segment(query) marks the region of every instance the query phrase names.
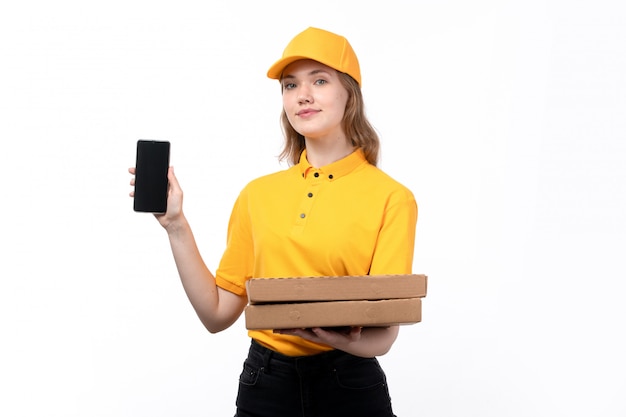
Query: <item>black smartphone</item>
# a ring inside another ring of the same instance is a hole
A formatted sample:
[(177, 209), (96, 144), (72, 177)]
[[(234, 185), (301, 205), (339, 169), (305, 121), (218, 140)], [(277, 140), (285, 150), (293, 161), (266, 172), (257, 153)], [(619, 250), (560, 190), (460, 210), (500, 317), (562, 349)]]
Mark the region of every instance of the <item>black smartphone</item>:
[(170, 149), (170, 141), (146, 140), (142, 139), (137, 141), (134, 201), (134, 211), (138, 212), (159, 213), (165, 213), (167, 206), (168, 182), (167, 174), (169, 169)]

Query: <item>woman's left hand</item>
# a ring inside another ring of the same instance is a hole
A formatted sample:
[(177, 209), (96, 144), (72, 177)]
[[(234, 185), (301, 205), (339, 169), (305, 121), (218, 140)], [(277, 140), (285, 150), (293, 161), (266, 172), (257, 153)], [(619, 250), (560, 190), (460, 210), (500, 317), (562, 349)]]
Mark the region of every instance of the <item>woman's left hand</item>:
[(336, 349), (343, 350), (349, 345), (360, 340), (362, 332), (362, 327), (347, 327), (327, 328), (316, 327), (312, 328), (299, 328), (274, 330), (274, 333), (289, 335), (298, 336), (310, 341), (328, 345)]

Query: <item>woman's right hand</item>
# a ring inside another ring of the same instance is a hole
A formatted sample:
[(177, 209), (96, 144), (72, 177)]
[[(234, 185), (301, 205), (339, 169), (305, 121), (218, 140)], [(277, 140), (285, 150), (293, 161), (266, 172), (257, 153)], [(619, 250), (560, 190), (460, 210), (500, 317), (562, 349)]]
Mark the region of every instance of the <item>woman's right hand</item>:
[[(154, 214), (161, 226), (167, 229), (179, 221), (183, 219), (182, 205), (183, 197), (183, 192), (174, 173), (174, 168), (169, 166), (168, 173), (168, 180), (169, 184), (168, 188), (167, 207), (166, 212), (162, 214)], [(128, 170), (133, 176), (129, 184), (134, 187), (135, 183), (135, 177), (136, 169), (132, 167)], [(134, 191), (130, 191), (129, 195), (134, 198)]]

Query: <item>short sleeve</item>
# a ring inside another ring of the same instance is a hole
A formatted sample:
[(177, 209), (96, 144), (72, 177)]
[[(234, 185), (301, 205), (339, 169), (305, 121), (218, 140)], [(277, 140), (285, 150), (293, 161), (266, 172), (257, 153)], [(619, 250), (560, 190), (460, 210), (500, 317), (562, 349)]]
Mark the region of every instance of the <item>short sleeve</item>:
[(412, 274), (412, 268), (415, 240), (415, 234), (418, 211), (417, 203), (412, 193), (407, 189), (401, 189), (390, 196), (385, 212), (371, 265), (370, 275), (385, 274)]
[(238, 197), (233, 207), (229, 221), (227, 232), (227, 244), (216, 273), (216, 282), (219, 287), (239, 295), (246, 295), (246, 290), (245, 283), (252, 275), (254, 260), (254, 250), (251, 229), (248, 199), (248, 195), (245, 188)]

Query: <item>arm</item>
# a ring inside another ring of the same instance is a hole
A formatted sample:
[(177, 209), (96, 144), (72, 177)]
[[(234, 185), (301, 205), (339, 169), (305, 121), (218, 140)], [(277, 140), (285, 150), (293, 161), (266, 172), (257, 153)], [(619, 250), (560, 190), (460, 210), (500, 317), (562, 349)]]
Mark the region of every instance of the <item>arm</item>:
[(274, 330), (277, 333), (299, 336), (311, 341), (328, 345), (356, 356), (365, 357), (370, 357), (381, 356), (387, 353), (395, 341), (399, 332), (399, 326), (391, 326), (389, 327), (369, 327), (365, 328), (357, 327), (351, 327), (349, 331), (345, 332), (340, 332), (332, 330), (326, 330), (321, 328), (303, 329)]
[[(172, 167), (168, 173), (169, 186), (167, 210), (165, 214), (155, 216), (161, 225), (167, 232), (174, 258), (183, 287), (191, 303), (203, 325), (213, 334), (227, 328), (235, 322), (241, 314), (247, 302), (247, 298), (236, 295), (217, 286), (213, 275), (204, 263), (197, 246), (192, 230), (183, 213), (182, 208), (183, 193), (175, 176)], [(131, 168), (129, 172), (134, 175), (135, 170)], [(135, 184), (133, 178), (131, 185)]]
[(247, 298), (236, 295), (217, 286), (213, 274), (206, 266), (198, 250), (191, 228), (183, 215), (180, 219), (167, 225), (166, 229), (180, 278), (188, 298), (202, 323), (212, 334), (224, 330), (234, 323), (241, 314), (247, 302)]

